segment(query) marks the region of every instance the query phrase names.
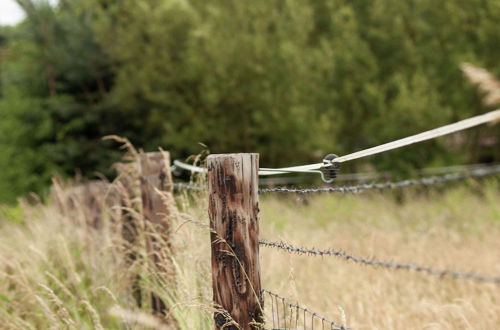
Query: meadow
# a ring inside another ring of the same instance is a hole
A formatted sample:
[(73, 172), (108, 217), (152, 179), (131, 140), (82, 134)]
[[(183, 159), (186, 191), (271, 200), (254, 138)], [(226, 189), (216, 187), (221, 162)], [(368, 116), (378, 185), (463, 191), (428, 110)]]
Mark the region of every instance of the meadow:
[[(144, 262), (127, 263), (123, 240), (117, 225), (110, 222), (98, 231), (79, 225), (58, 213), (54, 205), (35, 203), (12, 209), (2, 208), (0, 224), (0, 324), (2, 329), (165, 329), (172, 328), (150, 314), (147, 299), (139, 308), (130, 289), (139, 276), (141, 289), (155, 291), (168, 303), (172, 324), (181, 329), (212, 329), (210, 245), (205, 192), (176, 194), (176, 201), (182, 215), (175, 220), (171, 240), (175, 280), (163, 281), (154, 268)], [(437, 268), (500, 275), (500, 209), (498, 180), (491, 179), (428, 189), (411, 188), (404, 191), (367, 192), (357, 195), (317, 195), (306, 198), (291, 196), (261, 196), (260, 238), (276, 241), (282, 240), (299, 246), (340, 249), (359, 256), (399, 262), (412, 262)], [(351, 329), (494, 329), (500, 322), (500, 300), (498, 285), (429, 275), (401, 270), (389, 270), (355, 264), (332, 256), (314, 257), (287, 254), (277, 250), (261, 247), (262, 288), (275, 292)], [(270, 300), (265, 300), (266, 328), (272, 328), (273, 322)]]

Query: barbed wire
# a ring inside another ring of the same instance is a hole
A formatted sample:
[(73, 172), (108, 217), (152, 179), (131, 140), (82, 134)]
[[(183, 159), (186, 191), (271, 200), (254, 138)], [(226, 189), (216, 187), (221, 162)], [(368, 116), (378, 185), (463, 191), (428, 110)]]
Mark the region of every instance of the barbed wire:
[[(277, 294), (262, 288), (261, 292), (268, 295), (271, 299), (271, 305), (273, 329), (292, 329), (293, 325), (295, 330), (301, 325), (298, 319), (302, 319), (303, 330), (308, 329), (307, 327), (308, 319), (311, 326), (309, 329), (314, 329), (315, 322), (321, 324), (321, 330), (349, 330), (343, 325), (338, 325), (334, 322), (311, 311), (304, 307), (290, 301), (286, 298), (282, 297)], [(280, 305), (282, 305), (282, 311), (280, 311)]]
[(330, 249), (324, 250), (319, 250), (312, 248), (306, 248), (298, 247), (282, 242), (272, 242), (263, 240), (259, 240), (259, 245), (275, 248), (292, 253), (314, 256), (335, 256), (347, 260), (362, 264), (373, 266), (377, 266), (390, 269), (401, 270), (408, 270), (425, 273), (442, 277), (449, 277), (457, 279), (465, 279), (480, 282), (488, 282), (498, 284), (500, 284), (500, 276), (494, 276), (480, 275), (473, 272), (461, 272), (447, 269), (443, 270), (435, 269), (430, 267), (418, 265), (413, 263), (399, 263), (359, 257), (349, 254), (343, 251)]
[(259, 189), (259, 194), (276, 193), (312, 194), (313, 193), (339, 193), (343, 194), (350, 193), (359, 193), (368, 190), (380, 190), (387, 189), (404, 188), (412, 186), (429, 186), (454, 181), (463, 180), (471, 178), (479, 178), (493, 175), (500, 174), (500, 165), (495, 166), (473, 169), (467, 172), (454, 173), (450, 173), (440, 176), (425, 177), (417, 179), (409, 179), (395, 182), (391, 181), (380, 183), (361, 184), (359, 185), (335, 187), (309, 188), (291, 188), (285, 187), (263, 188)]

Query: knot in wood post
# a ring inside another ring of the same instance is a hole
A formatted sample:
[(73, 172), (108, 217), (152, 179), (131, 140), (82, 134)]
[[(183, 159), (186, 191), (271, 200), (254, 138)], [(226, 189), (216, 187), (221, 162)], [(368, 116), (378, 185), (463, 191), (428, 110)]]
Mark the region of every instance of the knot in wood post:
[(217, 329), (237, 329), (235, 322), (243, 329), (261, 329), (263, 325), (263, 301), (261, 295), (260, 268), (259, 262), (258, 183), (258, 154), (224, 154), (222, 155), (210, 155), (207, 160), (208, 166), (209, 213), (211, 232), (211, 237), (213, 298), (216, 308), (222, 308), (214, 316)]

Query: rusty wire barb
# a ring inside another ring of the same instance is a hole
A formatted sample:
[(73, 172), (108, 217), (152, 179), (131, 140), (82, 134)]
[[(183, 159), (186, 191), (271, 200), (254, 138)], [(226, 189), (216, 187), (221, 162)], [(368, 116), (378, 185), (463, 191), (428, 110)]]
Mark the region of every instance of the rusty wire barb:
[(389, 181), (381, 183), (374, 183), (349, 186), (335, 187), (313, 188), (289, 188), (285, 187), (265, 188), (259, 189), (259, 194), (276, 193), (310, 194), (315, 193), (339, 193), (344, 194), (351, 193), (356, 194), (368, 190), (379, 190), (400, 188), (404, 188), (412, 186), (431, 186), (448, 182), (468, 179), (469, 178), (480, 178), (488, 176), (500, 174), (500, 165), (495, 165), (482, 168), (473, 169), (467, 172), (459, 173), (450, 173), (440, 176), (425, 177), (418, 179), (411, 179), (395, 182)]
[(282, 297), (277, 294), (262, 288), (261, 292), (268, 295), (271, 301), (272, 325), (274, 329), (279, 329), (298, 330), (300, 326), (305, 330), (309, 329), (314, 330), (314, 329), (321, 330), (349, 330), (343, 325), (339, 325), (334, 322), (311, 311), (304, 307), (290, 301), (286, 298)]
[(479, 282), (492, 283), (500, 285), (500, 276), (490, 276), (477, 274), (473, 272), (461, 272), (447, 269), (443, 270), (435, 269), (430, 267), (418, 265), (413, 263), (400, 263), (385, 261), (380, 261), (375, 259), (359, 257), (351, 255), (339, 250), (334, 250), (330, 249), (326, 250), (319, 250), (312, 248), (304, 248), (298, 247), (282, 242), (271, 242), (263, 240), (259, 240), (259, 245), (275, 248), (292, 253), (314, 256), (335, 256), (350, 261), (362, 264), (386, 268), (396, 270), (407, 270), (425, 273), (442, 277), (448, 277), (456, 279), (464, 279)]

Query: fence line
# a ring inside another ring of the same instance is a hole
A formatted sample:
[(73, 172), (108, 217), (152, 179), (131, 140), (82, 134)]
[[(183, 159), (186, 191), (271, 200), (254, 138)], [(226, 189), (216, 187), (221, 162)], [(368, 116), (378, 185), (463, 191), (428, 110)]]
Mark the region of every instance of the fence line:
[(273, 242), (262, 240), (258, 241), (261, 246), (276, 248), (291, 253), (313, 256), (335, 256), (349, 261), (353, 261), (357, 263), (397, 270), (408, 270), (425, 273), (442, 277), (446, 276), (457, 279), (465, 279), (480, 282), (488, 282), (498, 284), (500, 284), (500, 276), (495, 276), (480, 275), (472, 272), (461, 272), (447, 269), (443, 270), (435, 269), (430, 267), (418, 265), (413, 263), (400, 263), (384, 261), (359, 257), (344, 252), (344, 251), (328, 249), (329, 250), (320, 250), (312, 248), (306, 248), (298, 247), (282, 242)]
[[(282, 168), (259, 168), (258, 154), (236, 154), (210, 155), (207, 160), (208, 166), (204, 168), (174, 161), (173, 169), (183, 169), (196, 173), (208, 173), (208, 179), (208, 199), (211, 236), (212, 282), (214, 306), (220, 306), (225, 312), (214, 312), (215, 329), (224, 329), (231, 319), (245, 330), (260, 328), (264, 325), (263, 311), (264, 295), (269, 295), (271, 302), (273, 328), (282, 329), (291, 329), (294, 324), (296, 329), (300, 326), (299, 319), (303, 318), (302, 326), (306, 329), (308, 320), (312, 330), (316, 322), (324, 330), (326, 325), (330, 330), (345, 330), (346, 328), (284, 298), (270, 291), (261, 289), (259, 257), (259, 246), (269, 247), (292, 253), (314, 256), (332, 256), (362, 264), (396, 270), (405, 270), (418, 272), (430, 275), (481, 282), (500, 284), (500, 277), (483, 275), (446, 269), (442, 270), (410, 263), (399, 263), (355, 256), (339, 250), (322, 250), (298, 247), (281, 242), (274, 242), (259, 240), (258, 201), (259, 194), (282, 193), (308, 194), (313, 193), (358, 193), (363, 191), (402, 188), (413, 186), (428, 186), (471, 178), (479, 178), (500, 173), (500, 165), (483, 168), (473, 168), (466, 172), (455, 172), (442, 175), (394, 182), (390, 181), (381, 183), (362, 184), (340, 187), (310, 188), (306, 189), (282, 187), (258, 189), (258, 176), (291, 173), (319, 173), (325, 182), (331, 182), (336, 176), (340, 163), (387, 151), (434, 138), (500, 119), (500, 109), (491, 112), (395, 141), (339, 157), (332, 154), (326, 156), (322, 163)], [(207, 188), (191, 183), (177, 183), (172, 186), (177, 190), (201, 191)]]
[(285, 187), (263, 188), (259, 189), (259, 194), (276, 193), (312, 194), (319, 193), (339, 193), (343, 194), (350, 193), (359, 193), (368, 190), (378, 190), (400, 188), (404, 188), (412, 186), (430, 186), (443, 183), (473, 178), (480, 178), (493, 175), (500, 174), (500, 165), (495, 165), (497, 166), (473, 169), (468, 172), (458, 173), (451, 173), (440, 176), (434, 176), (417, 179), (409, 179), (395, 182), (389, 181), (382, 183), (374, 183), (349, 186), (333, 187), (311, 188), (291, 188)]
[[(263, 324), (263, 295), (270, 296), (274, 327), (289, 329), (294, 325), (299, 326), (299, 319), (303, 320), (304, 330), (309, 324), (313, 330), (315, 324), (319, 324), (321, 329), (345, 330), (346, 328), (284, 298), (270, 291), (262, 290), (260, 285), (259, 246), (269, 247), (292, 253), (314, 256), (334, 256), (362, 264), (396, 270), (403, 269), (437, 276), (481, 282), (500, 284), (500, 277), (483, 275), (446, 269), (442, 270), (410, 263), (399, 263), (359, 257), (337, 250), (322, 250), (298, 247), (286, 243), (259, 240), (258, 211), (258, 195), (275, 192), (303, 194), (316, 193), (357, 193), (369, 190), (377, 190), (418, 186), (431, 186), (442, 183), (473, 178), (480, 178), (500, 173), (500, 165), (473, 168), (468, 171), (401, 181), (367, 184), (339, 187), (311, 188), (307, 189), (282, 187), (258, 189), (258, 154), (235, 154), (231, 155), (211, 155), (208, 160), (209, 207), (212, 248), (212, 269), (215, 306), (221, 306), (245, 330), (253, 329)], [(169, 165), (165, 152), (161, 155), (149, 153), (138, 155), (143, 161), (127, 164), (134, 169), (122, 176), (130, 182), (125, 194), (119, 194), (117, 191), (123, 180), (110, 184), (112, 195), (103, 202), (112, 207), (127, 205), (129, 200), (139, 200), (138, 209), (150, 225), (159, 225), (160, 234), (169, 234), (170, 221), (174, 218), (167, 216), (172, 213), (165, 209), (165, 194), (169, 195), (167, 204), (175, 204), (170, 196), (173, 188), (178, 191), (206, 191), (207, 187), (190, 183), (171, 183)], [(152, 309), (157, 315), (166, 316), (168, 307), (159, 299)], [(61, 204), (61, 210), (71, 209), (72, 199), (63, 199), (55, 193), (54, 202)], [(223, 313), (217, 311), (214, 315), (216, 328), (224, 328), (227, 320)], [(158, 249), (162, 249), (160, 242), (149, 240), (148, 251), (153, 252)], [(114, 216), (121, 222), (125, 230), (127, 214), (120, 212)], [(89, 202), (82, 206), (86, 208), (95, 207)], [(282, 314), (284, 324), (279, 321)], [(158, 190), (163, 193), (157, 196)]]
[[(313, 312), (306, 308), (290, 301), (290, 300), (270, 291), (263, 289), (261, 292), (268, 295), (271, 299), (271, 311), (272, 315), (273, 329), (297, 329), (300, 325), (299, 319), (302, 321), (303, 329), (307, 329), (308, 320), (310, 320), (311, 329), (314, 329), (314, 324), (315, 320), (321, 323), (321, 330), (349, 330), (343, 325), (338, 325), (334, 322)], [(282, 310), (280, 313), (280, 303), (282, 306)], [(283, 322), (279, 322), (281, 317)], [(294, 326), (294, 328), (290, 327)]]

